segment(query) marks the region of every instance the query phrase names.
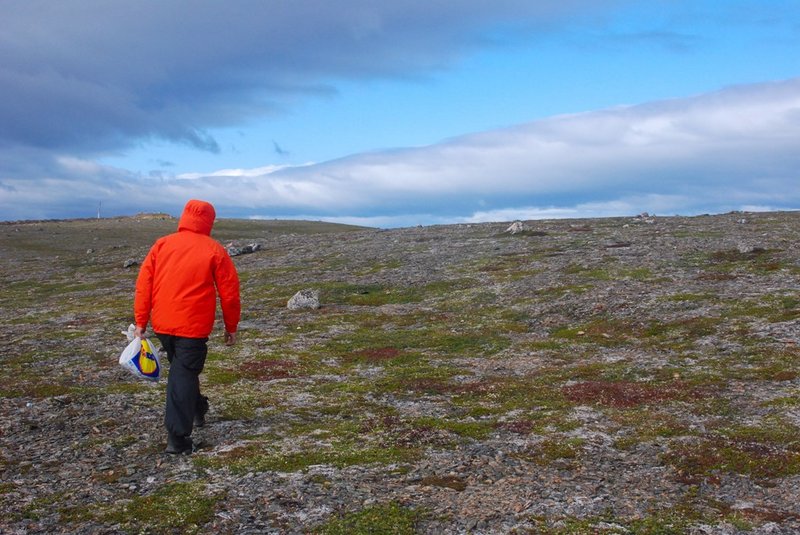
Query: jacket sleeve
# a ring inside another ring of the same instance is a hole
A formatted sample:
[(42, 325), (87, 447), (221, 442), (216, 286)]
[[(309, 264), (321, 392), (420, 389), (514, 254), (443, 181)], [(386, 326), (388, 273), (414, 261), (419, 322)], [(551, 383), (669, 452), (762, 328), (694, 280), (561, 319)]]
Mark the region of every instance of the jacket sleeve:
[(220, 251), (216, 256), (216, 263), (214, 276), (215, 282), (219, 296), (226, 331), (232, 333), (237, 332), (241, 311), (239, 278), (234, 264), (227, 252), (220, 245)]
[(148, 253), (143, 262), (139, 271), (136, 283), (134, 302), (134, 317), (136, 325), (142, 327), (146, 327), (149, 321), (152, 304), (152, 298), (153, 282), (155, 263), (155, 245)]

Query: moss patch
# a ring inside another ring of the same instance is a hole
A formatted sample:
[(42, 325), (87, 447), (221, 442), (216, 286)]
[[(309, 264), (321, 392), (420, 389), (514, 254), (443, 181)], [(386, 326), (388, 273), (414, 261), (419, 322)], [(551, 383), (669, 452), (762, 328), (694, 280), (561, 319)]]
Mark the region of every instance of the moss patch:
[(581, 454), (585, 440), (581, 438), (548, 438), (535, 446), (524, 455), (526, 459), (531, 460), (540, 465), (547, 465), (555, 461), (563, 460), (568, 462), (576, 460)]
[(329, 465), (339, 468), (355, 465), (380, 464), (388, 464), (408, 461), (416, 458), (418, 454), (416, 450), (408, 448), (375, 446), (367, 446), (347, 440), (335, 440), (331, 444), (309, 444), (308, 449), (292, 452), (277, 452), (274, 445), (266, 443), (252, 443), (214, 457), (197, 457), (193, 460), (197, 466), (207, 468), (220, 468), (225, 467), (238, 474), (263, 471), (292, 472), (302, 471), (313, 465)]
[(173, 483), (162, 486), (151, 495), (134, 497), (128, 504), (106, 510), (98, 515), (103, 522), (120, 524), (127, 529), (142, 532), (156, 532), (163, 533), (177, 531), (184, 533), (199, 533), (205, 524), (212, 520), (217, 503), (223, 498), (218, 494), (207, 494), (205, 482), (196, 481), (183, 483)]
[(417, 533), (416, 526), (422, 515), (419, 511), (403, 507), (395, 503), (389, 503), (366, 508), (358, 511), (347, 513), (331, 519), (324, 524), (313, 530), (313, 534), (324, 535), (411, 535)]

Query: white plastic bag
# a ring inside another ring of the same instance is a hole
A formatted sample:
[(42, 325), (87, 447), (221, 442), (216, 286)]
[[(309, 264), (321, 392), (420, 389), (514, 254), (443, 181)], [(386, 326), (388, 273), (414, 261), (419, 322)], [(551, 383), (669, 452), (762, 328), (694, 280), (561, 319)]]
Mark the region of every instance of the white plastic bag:
[(131, 325), (127, 331), (122, 333), (127, 335), (130, 342), (123, 351), (119, 359), (119, 364), (124, 368), (128, 370), (136, 376), (140, 378), (152, 381), (158, 381), (160, 376), (161, 368), (160, 361), (156, 349), (147, 338), (142, 339), (134, 336), (135, 325)]

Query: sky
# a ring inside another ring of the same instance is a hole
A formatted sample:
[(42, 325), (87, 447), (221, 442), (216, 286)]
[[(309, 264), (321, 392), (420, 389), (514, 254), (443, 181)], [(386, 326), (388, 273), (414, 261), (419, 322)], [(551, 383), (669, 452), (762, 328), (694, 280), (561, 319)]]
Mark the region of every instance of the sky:
[(220, 217), (322, 220), (387, 228), (419, 225), (648, 214), (669, 215), (800, 209), (800, 0), (437, 0), (234, 0), (230, 2), (158, 0), (3, 0), (0, 4), (0, 220), (71, 218), (165, 212), (178, 216), (187, 199), (212, 201)]

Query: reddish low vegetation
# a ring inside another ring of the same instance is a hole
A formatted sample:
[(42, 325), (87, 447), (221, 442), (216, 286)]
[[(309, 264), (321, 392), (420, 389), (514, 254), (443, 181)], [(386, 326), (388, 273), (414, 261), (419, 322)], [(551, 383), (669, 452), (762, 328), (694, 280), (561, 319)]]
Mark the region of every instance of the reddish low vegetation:
[(244, 363), (241, 367), (241, 370), (246, 377), (257, 380), (265, 381), (293, 377), (297, 376), (296, 370), (297, 363), (287, 360), (265, 360), (263, 361), (252, 361)]
[(706, 396), (704, 392), (683, 382), (678, 381), (667, 384), (644, 383), (625, 381), (606, 382), (602, 381), (587, 381), (563, 387), (564, 396), (571, 401), (579, 403), (593, 403), (620, 408), (625, 408), (671, 400), (699, 399)]

